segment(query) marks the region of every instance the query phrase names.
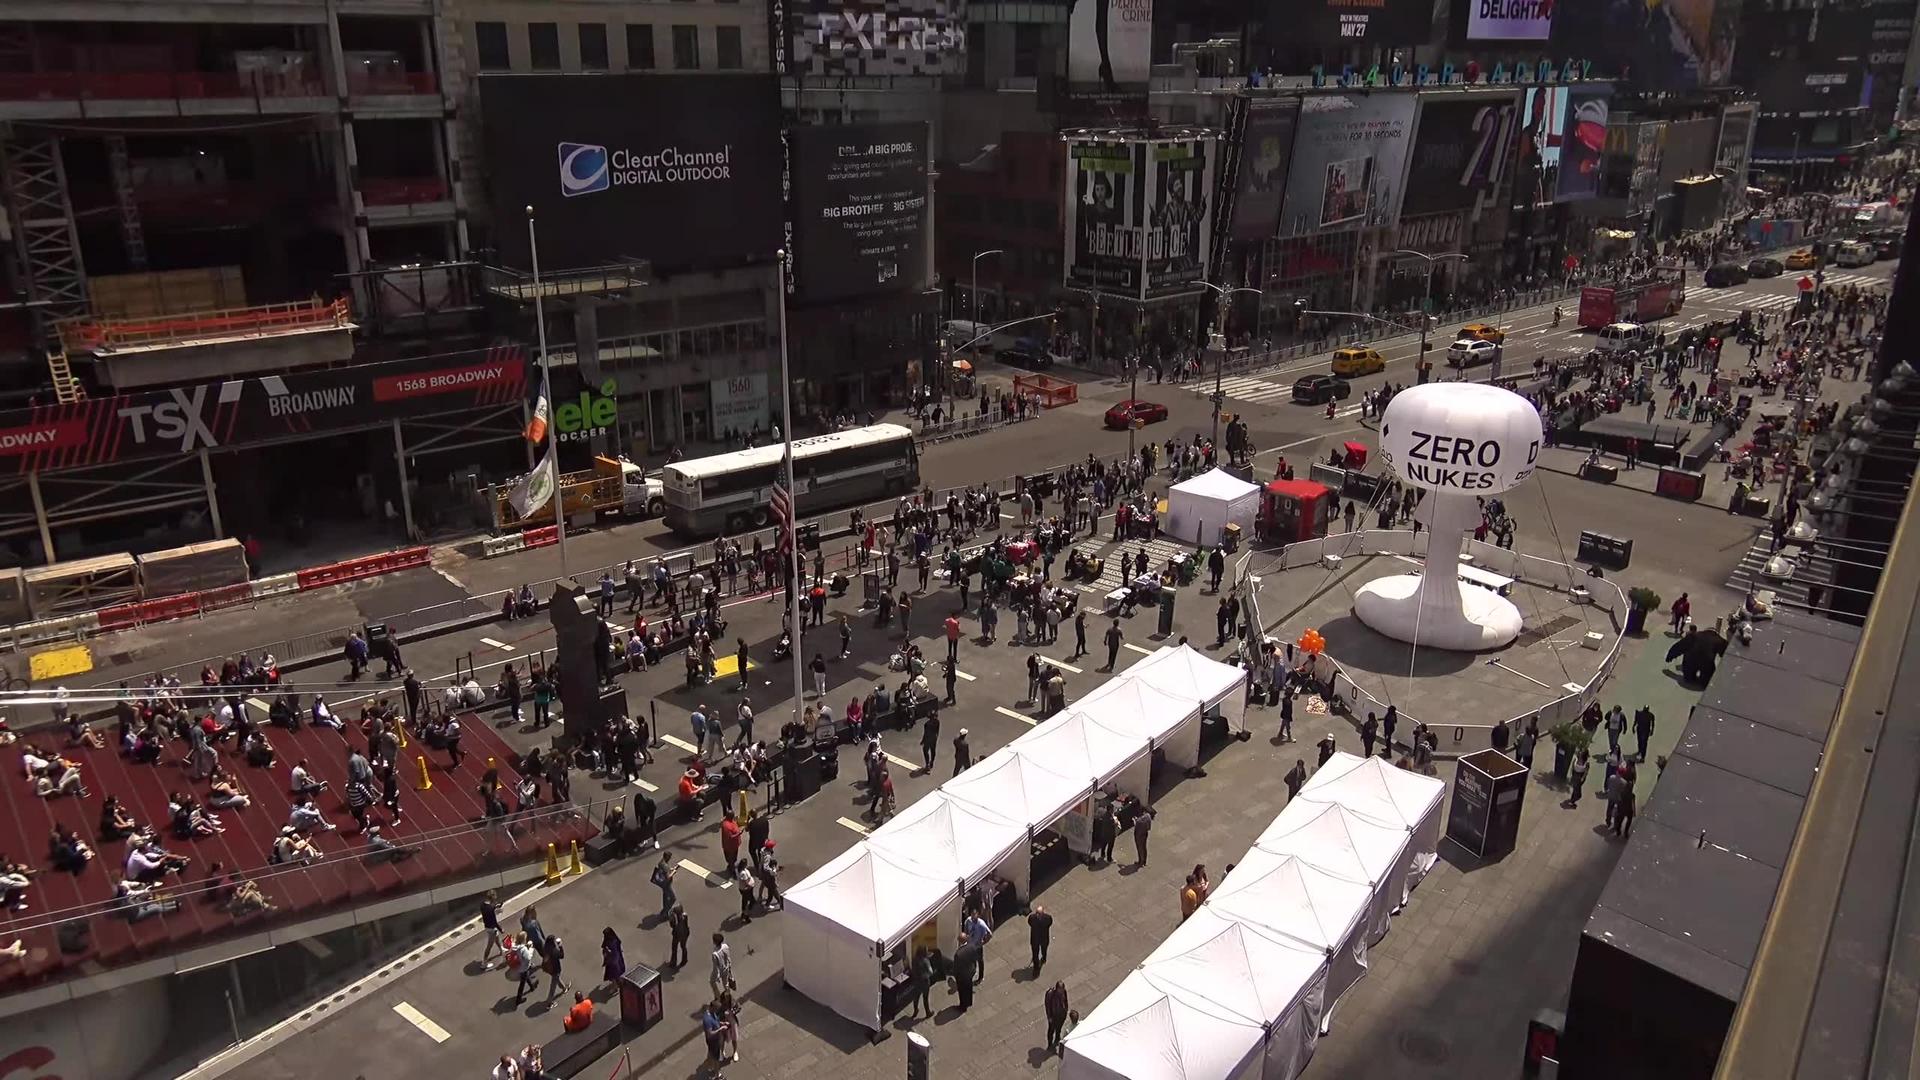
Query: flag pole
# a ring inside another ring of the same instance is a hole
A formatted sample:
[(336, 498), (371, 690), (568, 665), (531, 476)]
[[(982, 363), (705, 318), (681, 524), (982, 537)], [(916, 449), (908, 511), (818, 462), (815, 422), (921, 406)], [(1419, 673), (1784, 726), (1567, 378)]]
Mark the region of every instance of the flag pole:
[[(541, 385), (541, 400), (552, 402), (550, 362), (544, 316), (543, 294), (541, 289), (539, 259), (533, 207), (529, 204), (526, 208), (539, 353)], [(562, 577), (570, 577), (566, 546), (566, 524), (564, 518), (564, 491), (560, 488), (557, 456), (557, 425), (549, 418), (546, 428), (547, 451), (546, 458), (553, 495), (557, 545)]]
[(788, 600), (791, 640), (790, 658), (792, 666), (793, 718), (799, 721), (804, 708), (801, 596), (803, 582), (797, 540), (798, 495), (796, 486), (793, 451), (794, 425), (791, 404), (786, 295), (786, 284), (791, 254), (783, 247), (778, 254), (778, 273), (776, 287), (779, 297), (779, 346), (784, 448), (785, 483), (788, 496), (788, 511), (784, 525), (791, 567), (790, 576), (792, 586)]

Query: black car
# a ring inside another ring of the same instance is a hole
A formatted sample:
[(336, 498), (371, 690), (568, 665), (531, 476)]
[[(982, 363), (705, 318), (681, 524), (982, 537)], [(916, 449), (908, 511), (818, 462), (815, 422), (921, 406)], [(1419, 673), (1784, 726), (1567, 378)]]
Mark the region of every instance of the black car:
[(1762, 256), (1750, 260), (1746, 267), (1746, 272), (1750, 278), (1769, 278), (1778, 276), (1784, 273), (1784, 266), (1779, 259)]
[(1749, 271), (1744, 267), (1735, 263), (1721, 263), (1709, 267), (1704, 273), (1704, 281), (1707, 286), (1716, 288), (1742, 285), (1749, 279)]
[(1331, 400), (1345, 400), (1353, 393), (1351, 384), (1330, 374), (1316, 374), (1302, 377), (1292, 385), (1292, 400), (1298, 403), (1321, 404)]
[(1881, 229), (1870, 232), (1862, 238), (1874, 246), (1877, 259), (1895, 259), (1901, 256), (1904, 245), (1904, 231), (1899, 229)]
[(1053, 366), (1053, 360), (1049, 354), (1016, 347), (1004, 350), (998, 354), (997, 358), (1000, 362), (1029, 370), (1038, 371), (1049, 369)]

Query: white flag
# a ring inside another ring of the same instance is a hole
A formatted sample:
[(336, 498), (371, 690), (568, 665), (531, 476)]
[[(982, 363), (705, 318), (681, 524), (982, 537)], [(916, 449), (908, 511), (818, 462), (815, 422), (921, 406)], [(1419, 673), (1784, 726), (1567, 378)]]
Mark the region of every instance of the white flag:
[(557, 481), (554, 456), (555, 448), (550, 445), (546, 454), (538, 466), (520, 479), (510, 491), (508, 497), (509, 504), (521, 519), (525, 519), (541, 509), (554, 497)]

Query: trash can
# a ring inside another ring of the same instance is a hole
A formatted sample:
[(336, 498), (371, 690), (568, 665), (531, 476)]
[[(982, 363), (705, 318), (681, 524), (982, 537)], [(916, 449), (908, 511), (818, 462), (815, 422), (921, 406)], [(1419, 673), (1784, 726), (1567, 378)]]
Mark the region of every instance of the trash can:
[(664, 1016), (663, 985), (660, 972), (643, 964), (630, 963), (627, 970), (619, 979), (621, 1021), (630, 1028), (630, 1036), (643, 1033), (659, 1023)]
[(1161, 589), (1157, 628), (1157, 633), (1164, 638), (1173, 634), (1173, 623), (1175, 607), (1175, 594), (1174, 589)]
[(792, 805), (811, 797), (820, 790), (822, 755), (810, 746), (798, 745), (789, 751), (785, 765), (782, 798), (785, 803)]

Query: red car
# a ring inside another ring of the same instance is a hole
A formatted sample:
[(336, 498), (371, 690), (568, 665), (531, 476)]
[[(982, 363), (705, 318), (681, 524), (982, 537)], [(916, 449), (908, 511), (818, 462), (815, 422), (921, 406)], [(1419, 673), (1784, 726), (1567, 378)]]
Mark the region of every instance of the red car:
[(1105, 414), (1105, 423), (1108, 428), (1124, 430), (1136, 423), (1150, 423), (1167, 419), (1169, 413), (1166, 405), (1145, 401), (1128, 399), (1115, 404)]

